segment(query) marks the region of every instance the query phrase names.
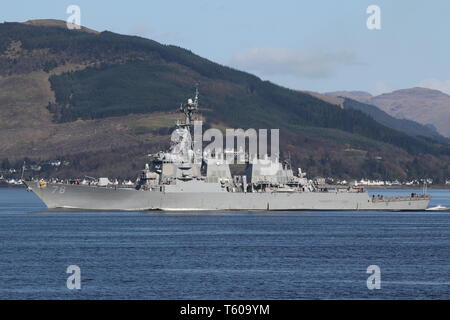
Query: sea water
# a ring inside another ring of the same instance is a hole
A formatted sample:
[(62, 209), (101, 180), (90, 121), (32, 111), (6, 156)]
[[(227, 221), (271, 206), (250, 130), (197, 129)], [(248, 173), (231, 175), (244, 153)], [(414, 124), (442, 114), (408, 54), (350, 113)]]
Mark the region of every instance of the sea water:
[[(0, 189), (0, 299), (428, 299), (450, 299), (450, 212), (227, 212), (195, 213), (128, 212), (81, 212), (54, 210), (48, 211), (35, 195), (22, 189)], [(433, 197), (431, 206), (439, 204), (450, 207), (450, 190), (429, 190)], [(376, 265), (380, 271), (380, 289), (368, 290), (368, 266)], [(79, 267), (80, 289), (69, 289), (66, 282), (73, 274), (65, 272), (70, 265)], [(372, 194), (410, 194), (421, 190), (373, 190)]]

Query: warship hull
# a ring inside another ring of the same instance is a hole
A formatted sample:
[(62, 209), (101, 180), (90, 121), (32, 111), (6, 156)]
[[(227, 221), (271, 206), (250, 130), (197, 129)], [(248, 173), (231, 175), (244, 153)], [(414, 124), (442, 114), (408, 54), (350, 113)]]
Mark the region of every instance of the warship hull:
[(374, 199), (366, 192), (343, 192), (339, 191), (319, 192), (254, 192), (250, 193), (236, 192), (209, 192), (205, 193), (191, 192), (169, 192), (137, 190), (133, 188), (107, 187), (46, 183), (45, 187), (35, 181), (24, 182), (30, 191), (34, 192), (45, 204), (49, 208), (62, 208), (88, 210), (115, 210), (136, 211), (153, 210), (176, 211), (206, 211), (229, 210), (262, 210), (266, 211), (311, 210), (343, 210), (347, 211), (360, 210), (401, 211), (424, 211), (428, 206), (430, 198), (421, 196), (378, 199)]

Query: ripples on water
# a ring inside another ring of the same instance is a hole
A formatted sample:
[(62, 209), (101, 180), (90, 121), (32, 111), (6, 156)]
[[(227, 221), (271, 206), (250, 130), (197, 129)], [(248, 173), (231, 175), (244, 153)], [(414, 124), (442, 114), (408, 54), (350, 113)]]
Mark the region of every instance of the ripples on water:
[[(33, 194), (21, 189), (0, 189), (0, 299), (306, 299), (393, 299), (450, 298), (450, 212), (308, 212), (270, 213), (238, 212), (187, 214), (140, 212), (93, 212), (45, 211), (43, 205)], [(67, 290), (66, 285), (66, 267), (73, 264), (81, 267), (82, 290)], [(367, 290), (367, 267), (374, 264), (381, 267), (382, 290)], [(432, 204), (450, 206), (450, 190), (432, 190), (433, 199)], [(384, 193), (410, 194), (411, 190), (382, 191)]]

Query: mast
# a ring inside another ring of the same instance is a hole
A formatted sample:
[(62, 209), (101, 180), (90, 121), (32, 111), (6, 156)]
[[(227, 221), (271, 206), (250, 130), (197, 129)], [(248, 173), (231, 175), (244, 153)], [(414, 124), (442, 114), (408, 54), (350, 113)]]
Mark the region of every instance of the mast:
[(194, 148), (194, 141), (192, 137), (194, 136), (193, 127), (194, 118), (194, 114), (198, 112), (199, 100), (199, 95), (198, 86), (196, 86), (195, 95), (193, 99), (189, 98), (185, 104), (181, 104), (180, 108), (180, 112), (184, 113), (185, 117), (184, 123), (182, 122), (178, 122), (177, 125), (178, 127), (183, 128), (188, 131), (189, 134), (191, 138), (190, 141), (190, 149), (193, 150)]
[(194, 120), (193, 116), (198, 110), (198, 104), (199, 96), (198, 87), (196, 87), (195, 95), (194, 99), (188, 99), (187, 103), (185, 104), (181, 104), (180, 108), (180, 112), (183, 112), (185, 116), (185, 122), (181, 124), (179, 124), (180, 126), (191, 127)]

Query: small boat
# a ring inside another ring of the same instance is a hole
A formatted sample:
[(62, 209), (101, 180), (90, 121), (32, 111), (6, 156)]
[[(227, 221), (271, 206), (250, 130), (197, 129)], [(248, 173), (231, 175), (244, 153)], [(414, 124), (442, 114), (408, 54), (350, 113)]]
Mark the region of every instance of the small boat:
[(425, 209), (427, 210), (425, 211), (450, 211), (450, 208), (440, 205), (437, 206)]

